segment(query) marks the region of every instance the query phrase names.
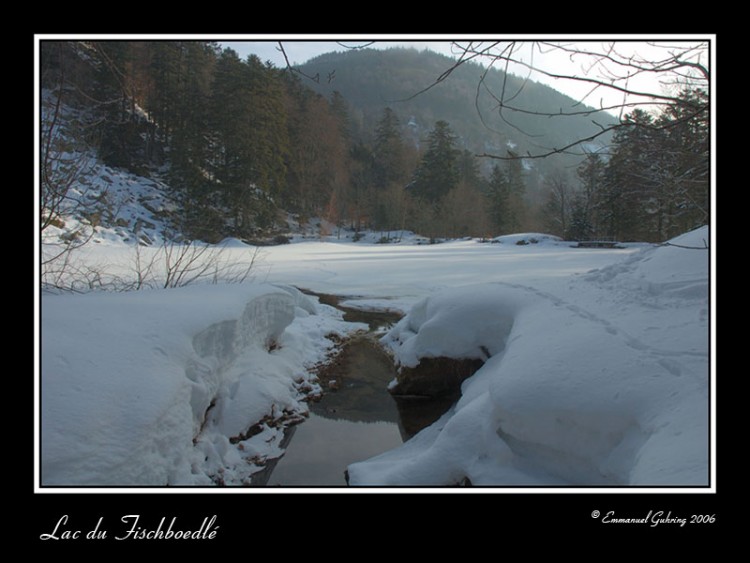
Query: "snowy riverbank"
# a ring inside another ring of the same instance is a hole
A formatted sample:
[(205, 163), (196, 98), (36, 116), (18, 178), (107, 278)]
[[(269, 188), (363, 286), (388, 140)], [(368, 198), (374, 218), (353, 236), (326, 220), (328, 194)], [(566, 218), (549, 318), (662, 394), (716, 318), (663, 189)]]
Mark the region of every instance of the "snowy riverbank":
[[(463, 384), (461, 401), (443, 419), (400, 448), (349, 467), (350, 482), (355, 485), (449, 485), (467, 478), (475, 485), (637, 485), (704, 486), (709, 485), (708, 251), (667, 246), (648, 248), (610, 266), (593, 271), (552, 293), (524, 285), (501, 282), (451, 289), (423, 299), (384, 339), (402, 366), (416, 366), (422, 358), (448, 357), (488, 359), (482, 368)], [(672, 241), (683, 246), (701, 247), (709, 235), (705, 228)]]
[[(281, 424), (307, 410), (301, 398), (312, 385), (308, 371), (334, 346), (326, 336), (358, 328), (342, 321), (340, 313), (289, 287), (295, 286), (346, 297), (346, 306), (404, 310), (409, 315), (384, 338), (404, 366), (431, 355), (491, 358), (463, 385), (463, 396), (452, 412), (397, 450), (349, 467), (353, 485), (449, 485), (467, 476), (474, 485), (610, 484), (706, 485), (708, 477), (709, 355), (710, 317), (708, 251), (634, 244), (622, 249), (577, 249), (552, 238), (534, 244), (482, 244), (468, 239), (436, 245), (312, 242), (265, 248), (253, 271), (254, 283), (112, 293), (41, 295), (40, 464), (42, 485), (202, 485), (246, 483), (263, 458), (280, 454)], [(83, 259), (124, 276), (132, 268), (133, 248), (104, 240), (82, 250)], [(245, 263), (256, 249), (239, 243), (227, 247), (224, 259)], [(674, 242), (699, 247), (710, 237), (705, 227)]]
[[(283, 430), (278, 423), (308, 411), (301, 399), (315, 384), (309, 380), (309, 368), (323, 359), (333, 343), (325, 337), (330, 333), (343, 334), (357, 326), (342, 322), (338, 311), (310, 300), (294, 288), (245, 284), (196, 286), (185, 288), (118, 293), (91, 293), (83, 295), (44, 295), (41, 304), (41, 476), (43, 485), (179, 485), (242, 484), (260, 467), (252, 462), (279, 455)], [(255, 435), (248, 429), (263, 420)]]

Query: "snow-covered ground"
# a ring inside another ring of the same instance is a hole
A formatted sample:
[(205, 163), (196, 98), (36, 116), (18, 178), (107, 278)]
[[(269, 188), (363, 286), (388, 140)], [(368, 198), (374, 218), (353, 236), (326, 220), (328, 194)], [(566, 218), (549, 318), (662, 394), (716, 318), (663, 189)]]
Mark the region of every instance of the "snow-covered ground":
[[(333, 345), (325, 336), (359, 328), (342, 322), (337, 312), (289, 288), (294, 286), (347, 297), (347, 306), (400, 309), (409, 315), (383, 339), (401, 363), (409, 365), (428, 355), (471, 357), (488, 350), (492, 357), (463, 387), (463, 397), (451, 412), (399, 449), (349, 467), (352, 484), (449, 485), (465, 477), (480, 485), (708, 485), (709, 451), (709, 274), (708, 251), (634, 244), (622, 249), (579, 249), (554, 238), (533, 237), (537, 242), (519, 246), (513, 238), (494, 244), (468, 240), (438, 244), (377, 244), (375, 239), (340, 243), (334, 237), (263, 249), (249, 283), (205, 285), (121, 293), (43, 294), (41, 301), (41, 473), (43, 485), (187, 485), (244, 482), (257, 467), (251, 461), (278, 454), (281, 431), (273, 422), (305, 411), (301, 390), (310, 384), (308, 371)], [(123, 278), (133, 274), (134, 247), (115, 239), (84, 246), (78, 258)], [(225, 246), (225, 259), (248, 262), (255, 250), (236, 241)], [(700, 246), (710, 237), (705, 227), (675, 241), (686, 246)]]
[[(325, 337), (331, 333), (342, 335), (361, 326), (341, 322), (339, 312), (311, 300), (293, 288), (254, 284), (234, 284), (116, 293), (98, 292), (81, 295), (43, 295), (41, 306), (41, 455), (42, 485), (206, 485), (215, 482), (241, 484), (262, 467), (252, 462), (278, 456), (283, 432), (280, 422), (307, 412), (307, 406), (298, 400), (317, 385), (310, 379), (309, 368), (324, 359), (333, 343)], [(257, 435), (247, 431), (260, 421)]]
[[(349, 467), (350, 482), (355, 485), (424, 485), (457, 483), (467, 476), (474, 485), (591, 485), (595, 484), (697, 486), (709, 485), (708, 252), (669, 246), (645, 249), (611, 265), (591, 271), (550, 291), (528, 284), (497, 282), (442, 291), (419, 302), (384, 339), (401, 365), (414, 366), (427, 357), (490, 358), (462, 387), (462, 398), (442, 420), (399, 449)], [(706, 228), (675, 239), (676, 244), (699, 247), (708, 236)]]

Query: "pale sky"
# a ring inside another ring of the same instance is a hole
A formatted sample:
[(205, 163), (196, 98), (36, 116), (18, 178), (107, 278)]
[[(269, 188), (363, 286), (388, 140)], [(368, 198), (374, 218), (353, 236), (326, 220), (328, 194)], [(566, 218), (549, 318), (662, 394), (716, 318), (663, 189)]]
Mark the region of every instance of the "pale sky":
[[(622, 68), (612, 64), (593, 64), (593, 57), (576, 56), (554, 49), (535, 48), (533, 54), (529, 47), (534, 37), (529, 37), (525, 48), (515, 56), (528, 63), (551, 72), (609, 80), (607, 73), (620, 72)], [(617, 39), (616, 49), (622, 56), (637, 55), (655, 60), (661, 60), (675, 50), (670, 47), (697, 43), (697, 37), (668, 36), (657, 38), (659, 42), (655, 45), (636, 37), (585, 36), (584, 48), (606, 53), (613, 40)], [(584, 104), (596, 107), (622, 104), (625, 100), (622, 94), (605, 88), (599, 88), (592, 92), (592, 86), (578, 81), (553, 79), (520, 67), (508, 69), (512, 73), (545, 83), (577, 100), (585, 99)], [(318, 55), (332, 51), (342, 51), (349, 47), (362, 46), (370, 42), (356, 39), (340, 40), (344, 45), (325, 39), (314, 41), (300, 41), (293, 37), (281, 38), (291, 65), (301, 64)], [(263, 61), (269, 60), (277, 67), (286, 67), (286, 62), (279, 48), (278, 37), (264, 41), (221, 41), (222, 45), (230, 46), (244, 58), (253, 52)], [(374, 48), (386, 48), (390, 46), (408, 46), (420, 49), (428, 48), (448, 56), (452, 56), (451, 40), (429, 40), (405, 40), (400, 37), (379, 38), (370, 46)], [(629, 88), (648, 92), (665, 93), (664, 75), (657, 76), (652, 73), (645, 73), (640, 76), (630, 79), (627, 84)], [(710, 53), (702, 52), (700, 62), (707, 67), (713, 67), (708, 59)], [(484, 45), (488, 45), (499, 38), (487, 38)], [(462, 41), (461, 37), (440, 37)], [(707, 36), (699, 39), (713, 39)], [(508, 39), (528, 39), (512, 37)], [(631, 97), (628, 102), (636, 101)]]
[[(370, 41), (340, 41), (341, 45), (335, 41), (299, 41), (287, 39), (283, 41), (284, 48), (291, 64), (298, 65), (303, 63), (316, 56), (333, 51), (344, 51), (348, 47), (366, 46)], [(277, 67), (286, 67), (286, 62), (279, 48), (279, 40), (269, 40), (267, 41), (222, 41), (221, 44), (232, 48), (243, 58), (250, 54), (255, 54), (264, 62), (269, 60)], [(447, 41), (395, 41), (379, 40), (369, 46), (373, 48), (386, 48), (390, 46), (408, 46), (420, 49), (428, 48), (449, 56), (451, 55), (451, 43)]]

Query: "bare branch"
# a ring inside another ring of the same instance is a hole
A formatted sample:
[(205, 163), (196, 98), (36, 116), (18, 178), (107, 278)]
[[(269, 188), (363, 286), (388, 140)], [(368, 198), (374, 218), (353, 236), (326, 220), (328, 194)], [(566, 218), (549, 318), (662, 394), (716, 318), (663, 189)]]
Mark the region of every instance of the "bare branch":
[[(621, 122), (626, 111), (643, 107), (648, 109), (692, 106), (687, 116), (668, 125), (672, 127), (678, 122), (703, 119), (709, 113), (709, 104), (699, 100), (686, 100), (681, 92), (673, 94), (665, 91), (647, 91), (631, 84), (641, 74), (651, 74), (672, 79), (683, 87), (693, 81), (700, 86), (706, 86), (710, 77), (709, 69), (699, 61), (708, 46), (704, 43), (692, 43), (670, 48), (668, 55), (650, 61), (637, 54), (626, 55), (618, 51), (617, 42), (612, 42), (598, 50), (589, 49), (585, 44), (540, 41), (531, 43), (531, 59), (527, 60), (519, 53), (521, 45), (513, 41), (503, 44), (496, 42), (488, 49), (481, 44), (455, 42), (451, 45), (460, 58), (430, 85), (419, 92), (425, 92), (442, 81), (459, 66), (469, 60), (477, 60), (485, 63), (485, 68), (479, 80), (475, 97), (475, 106), (483, 124), (490, 129), (480, 106), (480, 94), (490, 95), (500, 119), (508, 126), (530, 138), (536, 136), (513, 123), (512, 114), (553, 118), (564, 117), (585, 117), (599, 113), (619, 111)], [(534, 71), (548, 78), (590, 85), (589, 90), (568, 109), (560, 107), (558, 111), (522, 107), (516, 102)], [(583, 75), (556, 71), (535, 63), (534, 56), (537, 50), (541, 56), (556, 52), (567, 54), (571, 61), (584, 59)], [(546, 147), (538, 154), (528, 154), (522, 158), (545, 158), (555, 154), (568, 153), (574, 146), (590, 142), (615, 129), (620, 125), (605, 126), (593, 121), (600, 131), (571, 141), (560, 147)], [(622, 94), (622, 102), (605, 104), (601, 100), (597, 107), (580, 107), (597, 91)], [(499, 63), (503, 64), (503, 79), (495, 92), (487, 85), (488, 72)], [(518, 68), (525, 69), (526, 75), (519, 86), (511, 92), (508, 87), (510, 73)], [(505, 156), (482, 154), (478, 156), (508, 160)]]
[[(524, 156), (519, 158), (525, 159), (541, 159), (549, 157), (556, 154), (574, 154), (569, 152), (572, 148), (594, 140), (609, 132), (625, 126), (627, 124), (618, 124), (604, 128), (598, 132), (589, 136), (575, 140), (559, 148), (552, 148), (543, 153), (537, 154), (532, 154), (528, 153)], [(504, 156), (481, 153), (474, 156), (502, 160), (516, 160), (520, 156)], [(580, 156), (585, 156), (585, 150), (580, 153), (574, 153)]]
[[(541, 74), (549, 78), (582, 82), (617, 91), (627, 95), (675, 103), (680, 101), (680, 97), (653, 92), (636, 90), (616, 83), (632, 78), (635, 74), (629, 74), (613, 78), (608, 82), (603, 79), (553, 72), (527, 62), (520, 58), (512, 56), (512, 51), (508, 56), (504, 52), (488, 55), (496, 60), (502, 60)], [(551, 46), (555, 46), (562, 51), (576, 54), (592, 56), (590, 52), (578, 50), (572, 50), (563, 46), (547, 43), (542, 43)], [(663, 68), (649, 69), (653, 72), (668, 72), (674, 68), (661, 66)], [(479, 55), (471, 51), (466, 54)], [(636, 65), (635, 69), (644, 70)], [(665, 65), (662, 61), (659, 65)]]
[[(458, 68), (465, 63), (471, 60), (481, 56), (487, 52), (500, 42), (497, 42), (484, 49), (475, 51), (467, 49), (461, 51), (461, 55), (456, 63), (442, 73), (430, 84), (414, 94), (406, 98), (397, 100), (391, 100), (391, 102), (403, 102), (410, 101), (430, 90), (445, 80)], [(471, 42), (468, 46), (472, 46)]]
[(343, 42), (339, 41), (336, 41), (337, 44), (346, 49), (351, 50), (359, 50), (364, 49), (374, 44), (376, 42), (374, 41), (370, 41), (360, 45), (348, 45)]
[(312, 76), (305, 73), (298, 68), (293, 67), (290, 62), (288, 56), (284, 47), (283, 42), (279, 41), (277, 49), (281, 52), (284, 58), (286, 65), (286, 69), (291, 72), (297, 74), (315, 82), (318, 83), (320, 82), (320, 78), (319, 74)]

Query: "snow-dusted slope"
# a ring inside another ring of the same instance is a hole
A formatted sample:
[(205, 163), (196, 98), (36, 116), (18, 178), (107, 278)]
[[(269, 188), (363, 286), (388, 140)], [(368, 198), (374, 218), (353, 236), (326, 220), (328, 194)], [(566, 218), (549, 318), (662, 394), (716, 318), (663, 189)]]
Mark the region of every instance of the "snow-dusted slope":
[[(46, 244), (87, 240), (95, 243), (107, 241), (132, 241), (137, 237), (145, 244), (160, 243), (170, 225), (170, 215), (176, 211), (177, 204), (165, 180), (167, 168), (143, 170), (144, 176), (127, 170), (104, 165), (97, 150), (84, 142), (85, 132), (102, 117), (89, 110), (77, 109), (63, 102), (58, 109), (56, 94), (44, 88), (41, 103), (44, 144), (41, 164), (49, 166), (49, 181), (57, 195), (46, 202), (54, 207), (54, 221), (42, 232), (42, 242)], [(144, 113), (136, 106), (137, 112)]]
[[(274, 420), (307, 412), (299, 390), (311, 384), (307, 368), (321, 360), (332, 343), (324, 338), (328, 333), (349, 330), (334, 310), (314, 303), (293, 288), (262, 285), (206, 285), (178, 289), (77, 295), (44, 295), (42, 300), (41, 363), (41, 484), (46, 485), (190, 485), (216, 482), (241, 483), (260, 467), (247, 462), (280, 454), (281, 428), (272, 428)], [(250, 426), (265, 418), (260, 434), (244, 439)]]
[[(468, 477), (475, 485), (603, 484), (707, 486), (709, 455), (708, 251), (664, 246), (645, 248), (616, 263), (554, 286), (551, 292), (527, 285), (499, 282), (446, 290), (418, 302), (409, 313), (384, 339), (402, 365), (413, 366), (423, 357), (481, 357), (486, 350), (493, 356), (462, 386), (462, 397), (453, 410), (401, 448), (348, 467), (352, 485), (449, 485)], [(674, 240), (674, 244), (699, 248), (709, 239), (705, 227)]]

